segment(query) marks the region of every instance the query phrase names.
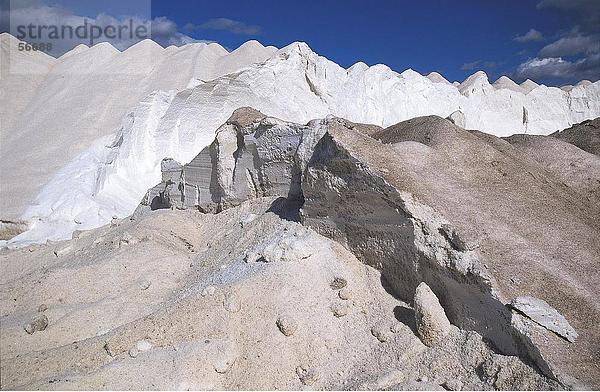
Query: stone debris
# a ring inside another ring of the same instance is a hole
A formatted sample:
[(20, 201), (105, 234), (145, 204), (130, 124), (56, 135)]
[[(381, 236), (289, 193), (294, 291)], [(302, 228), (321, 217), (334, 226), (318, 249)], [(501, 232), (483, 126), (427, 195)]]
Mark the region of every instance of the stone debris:
[(382, 343), (387, 342), (390, 338), (390, 334), (389, 329), (384, 327), (380, 325), (376, 325), (371, 328), (371, 333), (378, 341)]
[(153, 346), (149, 341), (145, 340), (139, 340), (141, 341), (137, 341), (135, 347), (139, 352), (142, 352), (149, 351)]
[(395, 334), (397, 334), (401, 332), (406, 328), (407, 328), (405, 325), (399, 322), (395, 323), (390, 326), (390, 331)]
[(463, 383), (460, 380), (456, 379), (449, 379), (445, 381), (444, 381), (441, 385), (444, 389), (452, 391), (461, 391), (463, 387)]
[(345, 287), (346, 287), (347, 283), (346, 279), (342, 277), (338, 276), (336, 276), (330, 284), (330, 287), (334, 290), (339, 290)]
[(352, 299), (352, 291), (347, 287), (343, 287), (338, 293), (339, 298), (343, 300), (348, 300)]
[(443, 308), (440, 304), (438, 299), (425, 282), (421, 282), (416, 290), (414, 298), (414, 305), (416, 326), (419, 336), (425, 345), (432, 346), (440, 342), (450, 331), (451, 325), (447, 318)]
[(220, 374), (225, 374), (229, 372), (237, 360), (238, 354), (235, 344), (231, 341), (226, 339), (226, 340), (211, 341), (206, 349), (215, 371)]
[(546, 302), (537, 298), (529, 296), (521, 296), (513, 299), (510, 303), (510, 307), (514, 309), (540, 325), (562, 337), (572, 343), (577, 339), (578, 335), (576, 331), (560, 313)]
[(303, 366), (299, 366), (295, 369), (299, 379), (302, 384), (307, 386), (311, 386), (315, 384), (319, 381), (319, 376), (318, 372), (314, 369)]
[(338, 301), (333, 303), (330, 307), (331, 310), (334, 316), (338, 318), (346, 316), (349, 313), (350, 307), (347, 302), (342, 302)]
[(24, 326), (24, 330), (30, 335), (36, 332), (43, 331), (47, 328), (49, 322), (47, 317), (45, 315), (41, 314), (36, 316), (28, 323)]
[(223, 302), (223, 305), (226, 310), (231, 313), (236, 313), (240, 311), (241, 309), (241, 303), (239, 299), (236, 295), (232, 294), (228, 294), (225, 298)]
[(201, 295), (202, 297), (211, 296), (215, 293), (216, 289), (215, 286), (209, 285), (202, 290)]
[(288, 316), (281, 316), (276, 320), (276, 325), (283, 335), (288, 336), (292, 336), (296, 331), (298, 327), (298, 325), (296, 321), (292, 318)]
[(146, 280), (144, 280), (140, 285), (140, 289), (143, 291), (147, 290), (151, 286), (151, 282)]
[(137, 239), (133, 237), (130, 233), (126, 232), (124, 232), (121, 236), (119, 240), (119, 247), (126, 246), (131, 244), (135, 244), (137, 241), (138, 243)]

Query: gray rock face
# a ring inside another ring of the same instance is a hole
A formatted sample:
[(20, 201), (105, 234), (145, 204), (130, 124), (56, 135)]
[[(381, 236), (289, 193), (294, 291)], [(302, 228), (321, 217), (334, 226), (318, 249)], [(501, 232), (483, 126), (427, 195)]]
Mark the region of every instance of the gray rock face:
[[(302, 181), (305, 202), (301, 210), (302, 222), (320, 233), (343, 244), (365, 263), (379, 269), (383, 277), (399, 297), (410, 300), (419, 282), (425, 282), (437, 293), (444, 293), (439, 298), (449, 320), (459, 328), (477, 331), (507, 355), (526, 354), (548, 375), (570, 374), (588, 384), (595, 385), (598, 371), (592, 359), (600, 335), (596, 328), (589, 327), (600, 322), (597, 305), (599, 276), (595, 266), (599, 261), (600, 228), (596, 219), (598, 207), (591, 199), (583, 198), (564, 184), (561, 178), (530, 157), (529, 153), (493, 136), (465, 130), (440, 117), (426, 116), (405, 121), (368, 136), (337, 123), (328, 124), (327, 132), (316, 146)], [(559, 306), (580, 335), (574, 345), (550, 332), (530, 335), (512, 325), (512, 312), (505, 305), (510, 299), (528, 293)]]
[(587, 120), (582, 122), (562, 131), (558, 131), (550, 135), (551, 136), (572, 144), (583, 150), (595, 155), (600, 156), (600, 117), (592, 120)]
[(535, 322), (544, 327), (554, 332), (560, 336), (571, 342), (575, 342), (578, 335), (574, 329), (562, 315), (557, 310), (553, 308), (546, 302), (540, 299), (528, 296), (522, 296), (515, 298), (510, 302), (510, 306)]
[(428, 346), (432, 346), (440, 342), (450, 331), (451, 325), (445, 313), (436, 296), (426, 283), (422, 282), (417, 288), (415, 293), (414, 300), (415, 320), (418, 333), (424, 344)]
[(272, 196), (280, 196), (292, 201), (301, 201), (301, 176), (315, 145), (326, 130), (317, 120), (306, 125), (299, 125), (264, 116), (259, 112), (250, 108), (242, 108), (235, 111), (231, 118), (217, 130), (215, 141), (194, 158), (191, 162), (180, 168), (174, 161), (163, 161), (163, 182), (149, 191), (142, 203), (153, 208), (197, 208), (206, 212), (217, 212), (252, 198)]

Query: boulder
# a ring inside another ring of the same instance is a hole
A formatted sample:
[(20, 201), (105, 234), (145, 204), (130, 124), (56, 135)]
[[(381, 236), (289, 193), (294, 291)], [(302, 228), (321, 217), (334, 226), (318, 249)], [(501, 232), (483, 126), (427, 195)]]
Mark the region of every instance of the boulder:
[(417, 288), (415, 293), (414, 300), (415, 320), (418, 334), (424, 344), (428, 346), (432, 346), (440, 342), (450, 331), (451, 325), (445, 313), (436, 296), (426, 283), (422, 282)]

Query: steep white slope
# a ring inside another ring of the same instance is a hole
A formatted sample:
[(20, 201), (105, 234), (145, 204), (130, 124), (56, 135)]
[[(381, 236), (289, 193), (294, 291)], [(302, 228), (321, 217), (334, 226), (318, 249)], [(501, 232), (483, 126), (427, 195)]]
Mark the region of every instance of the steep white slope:
[[(182, 90), (193, 77), (208, 80), (238, 70), (258, 61), (263, 61), (273, 52), (273, 48), (265, 48), (256, 41), (230, 54), (218, 44), (191, 44), (176, 48), (164, 49), (153, 41), (145, 40), (121, 52), (105, 42), (89, 48), (81, 45), (56, 60), (40, 52), (19, 52), (16, 47), (18, 40), (7, 34), (2, 34), (2, 56), (10, 56), (10, 69), (2, 65), (2, 72), (8, 76), (0, 81), (2, 89), (2, 117), (0, 141), (2, 184), (0, 188), (1, 218), (10, 219), (18, 217), (33, 198), (55, 173), (100, 137), (113, 133), (129, 110), (154, 90)], [(9, 41), (13, 47), (9, 51)]]
[(492, 85), (497, 89), (506, 89), (521, 93), (526, 93), (524, 89), (509, 78), (506, 76), (502, 76)]
[(539, 87), (539, 85), (533, 81), (529, 79), (528, 79), (523, 82), (519, 85), (525, 90), (525, 93), (528, 93), (535, 89), (535, 88)]
[(432, 82), (437, 83), (451, 84), (448, 80), (443, 77), (440, 73), (436, 72), (432, 72), (427, 75), (427, 78), (431, 80)]
[[(78, 158), (79, 162), (68, 166), (47, 185), (24, 215), (26, 219), (41, 219), (32, 230), (16, 238), (13, 242), (36, 240), (66, 238), (72, 228), (89, 228), (108, 221), (112, 215), (123, 216), (131, 213), (147, 189), (160, 180), (160, 161), (165, 157), (171, 157), (183, 163), (187, 162), (212, 141), (215, 131), (238, 107), (251, 106), (270, 116), (301, 123), (331, 114), (357, 122), (386, 126), (417, 116), (435, 114), (444, 117), (459, 109), (466, 115), (466, 128), (478, 129), (501, 136), (524, 132), (523, 107), (528, 110), (528, 132), (546, 134), (600, 114), (600, 82), (576, 87), (570, 93), (551, 87), (539, 86), (526, 94), (507, 89), (497, 89), (490, 85), (484, 72), (477, 72), (457, 87), (443, 83), (436, 83), (410, 69), (400, 74), (383, 65), (367, 66), (360, 62), (346, 70), (311, 51), (305, 43), (294, 43), (276, 53), (265, 62), (207, 82), (196, 80), (193, 88), (182, 90), (173, 97), (167, 93), (154, 94), (128, 117), (134, 121), (126, 121), (106, 148), (101, 143)], [(81, 176), (79, 167), (86, 167), (84, 180)]]

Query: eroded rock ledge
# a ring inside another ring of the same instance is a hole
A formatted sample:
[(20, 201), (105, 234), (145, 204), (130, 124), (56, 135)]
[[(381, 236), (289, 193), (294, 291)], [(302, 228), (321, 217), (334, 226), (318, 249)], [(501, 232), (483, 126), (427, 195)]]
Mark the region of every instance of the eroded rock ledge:
[[(524, 151), (499, 138), (459, 128), (447, 120), (433, 116), (409, 120), (383, 130), (332, 118), (313, 121), (306, 125), (293, 124), (267, 117), (249, 108), (243, 108), (218, 130), (215, 141), (188, 164), (181, 167), (166, 160), (162, 183), (149, 191), (144, 203), (155, 208), (196, 208), (206, 212), (218, 212), (252, 198), (278, 196), (287, 199), (288, 205), (301, 206), (300, 215), (302, 223), (349, 248), (361, 261), (380, 270), (390, 291), (406, 301), (412, 301), (417, 285), (424, 281), (438, 297), (450, 321), (461, 329), (476, 331), (493, 343), (500, 352), (531, 360), (543, 373), (562, 382), (565, 386), (596, 385), (599, 373), (594, 355), (600, 337), (595, 327), (600, 321), (597, 286), (600, 227), (592, 217), (599, 209), (580, 193), (584, 187), (576, 183), (564, 185), (559, 168), (542, 167)], [(508, 305), (513, 297), (531, 296), (545, 301), (552, 310), (566, 319), (580, 336), (573, 344)], [(571, 159), (580, 159), (578, 149)], [(600, 179), (600, 173), (590, 173), (592, 177)]]

